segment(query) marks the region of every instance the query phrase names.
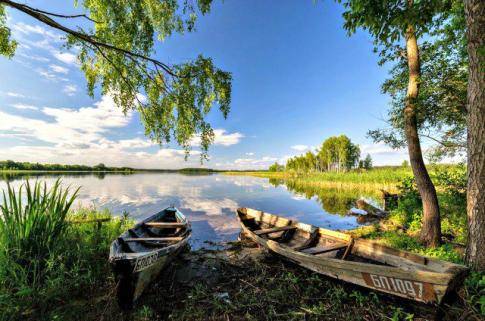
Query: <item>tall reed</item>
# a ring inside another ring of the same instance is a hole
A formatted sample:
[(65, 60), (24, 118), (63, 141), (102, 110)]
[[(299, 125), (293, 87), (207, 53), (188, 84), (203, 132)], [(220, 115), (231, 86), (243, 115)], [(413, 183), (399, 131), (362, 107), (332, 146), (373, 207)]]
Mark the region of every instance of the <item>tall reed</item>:
[(76, 189), (71, 195), (69, 187), (64, 189), (61, 186), (60, 180), (57, 180), (49, 190), (46, 183), (36, 182), (33, 187), (28, 181), (20, 186), (17, 190), (8, 184), (7, 189), (3, 191), (3, 203), (0, 207), (0, 262), (2, 266), (0, 269), (3, 275), (11, 278), (15, 283), (15, 279), (20, 278), (32, 285), (40, 280), (46, 259), (55, 247), (58, 240), (66, 232), (67, 226), (66, 217), (71, 206), (78, 194), (79, 189)]

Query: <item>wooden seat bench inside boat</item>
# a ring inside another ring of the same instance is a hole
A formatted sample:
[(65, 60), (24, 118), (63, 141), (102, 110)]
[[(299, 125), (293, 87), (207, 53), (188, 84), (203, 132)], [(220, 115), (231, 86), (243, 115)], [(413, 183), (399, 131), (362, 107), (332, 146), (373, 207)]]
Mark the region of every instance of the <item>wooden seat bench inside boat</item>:
[(325, 246), (321, 247), (309, 247), (305, 249), (299, 250), (302, 252), (308, 254), (312, 254), (316, 255), (330, 252), (335, 251), (349, 247), (347, 243), (338, 243), (334, 245)]
[(264, 235), (279, 232), (296, 229), (296, 227), (292, 226), (283, 226), (281, 227), (277, 227), (265, 229), (257, 230), (253, 232), (257, 235)]
[(355, 239), (349, 234), (331, 230), (299, 222), (280, 216), (248, 208), (240, 208), (236, 212), (243, 233), (259, 245), (296, 263), (315, 272), (390, 294), (418, 301), (429, 303), (440, 303), (444, 296), (460, 284), (467, 272), (467, 267), (460, 265), (422, 256), (417, 254), (391, 248), (375, 241), (364, 239)]
[(182, 237), (140, 237), (138, 238), (125, 238), (124, 241), (127, 242), (135, 242), (152, 241), (171, 242), (177, 242), (182, 240), (184, 238)]
[(173, 207), (168, 207), (138, 223), (120, 235), (111, 245), (109, 258), (117, 283), (116, 290), (119, 304), (123, 308), (131, 308), (134, 302), (142, 293), (144, 288), (159, 275), (164, 267), (179, 253), (187, 246), (191, 231), (190, 223), (180, 211)]
[(186, 226), (186, 223), (172, 222), (174, 223), (156, 222), (147, 222), (143, 224), (148, 227), (159, 228), (182, 228)]
[(134, 253), (148, 251), (154, 248), (163, 246), (182, 241), (190, 231), (189, 224), (185, 221), (177, 221), (176, 217), (167, 213), (164, 217), (164, 221), (142, 221), (133, 228), (127, 230), (126, 235), (119, 240), (123, 250), (128, 253)]
[[(293, 250), (312, 255), (337, 255), (339, 250), (346, 249), (350, 243), (324, 236), (319, 233), (318, 229), (314, 229), (309, 232), (300, 229), (297, 224), (292, 224), (292, 221), (281, 217), (276, 219), (265, 220), (263, 214), (262, 219), (253, 217), (243, 218), (243, 223), (250, 227), (252, 233), (267, 240), (276, 240), (281, 244), (287, 246)], [(276, 232), (280, 236), (275, 236)], [(332, 252), (334, 254), (328, 254)]]

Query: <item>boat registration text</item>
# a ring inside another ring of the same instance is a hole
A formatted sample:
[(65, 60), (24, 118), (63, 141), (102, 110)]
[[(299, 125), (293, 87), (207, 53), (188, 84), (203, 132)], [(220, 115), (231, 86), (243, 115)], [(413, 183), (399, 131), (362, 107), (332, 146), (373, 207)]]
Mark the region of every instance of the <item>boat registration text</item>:
[(385, 276), (367, 273), (362, 273), (364, 279), (367, 285), (376, 289), (384, 291), (402, 295), (422, 301), (427, 302), (431, 302), (436, 300), (435, 292), (432, 284), (417, 281), (401, 279), (388, 276)]
[(154, 264), (158, 259), (158, 252), (156, 252), (144, 256), (142, 257), (137, 258), (133, 272), (137, 272), (145, 269)]

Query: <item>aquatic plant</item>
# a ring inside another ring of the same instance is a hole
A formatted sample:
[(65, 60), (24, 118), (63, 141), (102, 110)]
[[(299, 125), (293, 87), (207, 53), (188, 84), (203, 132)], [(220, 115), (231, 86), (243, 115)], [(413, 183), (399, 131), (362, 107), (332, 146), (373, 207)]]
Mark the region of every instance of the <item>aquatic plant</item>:
[(33, 187), (28, 181), (20, 186), (17, 190), (8, 183), (7, 192), (3, 191), (3, 203), (0, 207), (1, 212), (0, 221), (0, 261), (8, 263), (8, 268), (12, 273), (23, 272), (30, 282), (36, 283), (39, 278), (47, 256), (54, 247), (59, 238), (67, 229), (66, 216), (78, 193), (78, 189), (71, 193), (69, 188), (62, 189), (60, 181), (58, 179), (49, 190), (45, 183), (36, 182)]

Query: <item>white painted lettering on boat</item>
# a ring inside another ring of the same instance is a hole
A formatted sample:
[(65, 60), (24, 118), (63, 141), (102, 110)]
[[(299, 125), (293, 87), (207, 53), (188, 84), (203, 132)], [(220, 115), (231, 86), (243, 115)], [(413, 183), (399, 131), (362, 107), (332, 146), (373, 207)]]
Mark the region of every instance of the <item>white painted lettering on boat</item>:
[(400, 279), (395, 277), (385, 276), (367, 273), (362, 273), (365, 281), (368, 286), (381, 290), (394, 293), (403, 295), (420, 300), (427, 302), (431, 302), (436, 300), (435, 292), (432, 284), (411, 280)]
[(154, 264), (158, 259), (158, 253), (156, 252), (144, 256), (142, 257), (138, 257), (135, 264), (134, 271), (135, 272), (137, 272), (147, 268), (148, 267)]

